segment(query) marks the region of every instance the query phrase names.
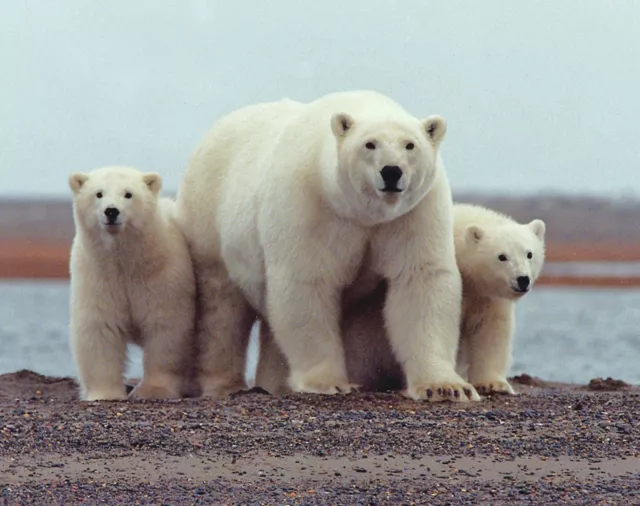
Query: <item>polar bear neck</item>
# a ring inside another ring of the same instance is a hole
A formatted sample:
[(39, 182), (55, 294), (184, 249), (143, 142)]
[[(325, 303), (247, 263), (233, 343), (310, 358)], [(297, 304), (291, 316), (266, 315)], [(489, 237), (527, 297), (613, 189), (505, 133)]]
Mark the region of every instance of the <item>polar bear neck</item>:
[(490, 292), (487, 287), (486, 281), (465, 273), (463, 269), (460, 270), (463, 284), (463, 298), (475, 306), (480, 306), (501, 301), (509, 303), (513, 301), (512, 300), (501, 295)]
[(471, 276), (467, 275), (461, 270), (461, 273), (463, 285), (463, 295), (466, 299), (474, 301), (474, 304), (480, 303), (483, 301), (490, 301), (492, 298), (483, 293), (482, 283), (476, 282)]
[(147, 272), (164, 263), (166, 248), (162, 247), (162, 243), (168, 239), (165, 230), (166, 226), (161, 216), (156, 216), (151, 222), (147, 223), (143, 231), (130, 226), (118, 235), (111, 235), (102, 230), (90, 230), (78, 229), (78, 238), (84, 249), (91, 252), (91, 257), (104, 265), (112, 265), (120, 270), (128, 272)]
[(359, 199), (354, 199), (348, 195), (351, 186), (347, 176), (339, 169), (336, 150), (334, 146), (327, 146), (321, 164), (321, 175), (323, 191), (321, 192), (327, 205), (334, 213), (342, 218), (349, 220), (359, 221)]

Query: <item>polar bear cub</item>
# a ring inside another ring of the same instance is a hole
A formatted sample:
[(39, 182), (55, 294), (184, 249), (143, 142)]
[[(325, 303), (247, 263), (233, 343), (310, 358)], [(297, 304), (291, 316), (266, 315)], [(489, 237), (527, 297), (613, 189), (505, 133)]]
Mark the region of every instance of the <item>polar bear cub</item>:
[(531, 290), (541, 272), (545, 257), (545, 222), (537, 218), (526, 224), (518, 223), (506, 215), (477, 205), (456, 204), (455, 236), (457, 260), (463, 280), (463, 306), (461, 328), (461, 339), (458, 355), (458, 368), (481, 393), (515, 393), (506, 379), (511, 363), (513, 336), (515, 328), (515, 303)]
[(444, 118), (435, 115), (419, 120), (387, 96), (371, 91), (334, 92), (307, 104), (289, 100), (249, 106), (229, 114), (214, 125), (191, 160), (178, 193), (178, 218), (187, 238), (194, 263), (198, 288), (199, 378), (204, 395), (219, 395), (244, 387), (243, 375), (249, 330), (258, 316), (272, 331), (290, 366), (287, 383), (293, 391), (331, 394), (350, 391), (339, 323), (342, 290), (352, 284), (363, 262), (389, 285), (384, 314), (393, 352), (406, 375), (409, 398), (439, 400), (438, 391), (456, 391), (458, 400), (479, 399), (476, 391), (455, 372), (461, 301), (461, 279), (455, 261), (451, 191), (439, 150), (447, 128)]
[[(545, 255), (545, 224), (540, 218), (523, 225), (507, 216), (481, 206), (466, 204), (455, 204), (455, 238), (457, 263), (463, 277), (463, 293), (460, 342), (457, 363), (458, 372), (482, 393), (515, 393), (506, 378), (510, 366), (515, 321), (514, 304), (531, 290), (542, 269)], [(385, 331), (383, 315), (387, 288), (383, 282), (371, 290), (343, 304), (342, 328), (349, 380), (361, 385), (366, 391), (400, 390), (406, 383), (403, 373), (391, 350), (388, 335)], [(287, 363), (268, 329), (261, 328), (259, 357), (255, 384), (273, 393), (286, 392)]]
[(155, 173), (143, 173), (131, 167), (108, 166), (85, 173), (72, 173), (68, 179), (72, 192), (76, 232), (71, 249), (70, 345), (77, 365), (82, 400), (121, 400), (127, 397), (123, 377), (125, 371), (127, 343), (135, 343), (143, 348), (143, 378), (130, 395), (142, 398), (168, 398), (181, 396), (188, 380), (186, 376), (195, 319), (195, 282), (192, 265), (184, 237), (173, 219), (174, 204), (171, 200), (158, 197), (162, 184), (161, 176)]

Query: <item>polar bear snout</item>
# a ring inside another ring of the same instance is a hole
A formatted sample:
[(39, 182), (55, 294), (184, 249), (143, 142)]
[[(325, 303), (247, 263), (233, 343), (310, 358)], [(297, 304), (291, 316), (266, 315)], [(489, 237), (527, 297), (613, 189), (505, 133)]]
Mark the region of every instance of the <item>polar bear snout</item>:
[(397, 166), (385, 165), (380, 171), (380, 175), (384, 184), (383, 188), (379, 190), (383, 192), (399, 193), (403, 191), (402, 185), (399, 184), (403, 176), (403, 172), (401, 168)]
[(119, 209), (115, 207), (107, 207), (104, 211), (104, 213), (107, 219), (107, 223), (111, 225), (116, 224), (120, 213)]
[(527, 293), (530, 289), (531, 281), (529, 276), (519, 276), (516, 278), (516, 282), (513, 287), (514, 292), (521, 294)]
[(121, 217), (122, 215), (120, 210), (116, 207), (112, 205), (105, 208), (103, 212), (105, 219), (104, 223), (104, 227), (106, 231), (112, 234), (117, 233), (121, 228), (123, 224)]

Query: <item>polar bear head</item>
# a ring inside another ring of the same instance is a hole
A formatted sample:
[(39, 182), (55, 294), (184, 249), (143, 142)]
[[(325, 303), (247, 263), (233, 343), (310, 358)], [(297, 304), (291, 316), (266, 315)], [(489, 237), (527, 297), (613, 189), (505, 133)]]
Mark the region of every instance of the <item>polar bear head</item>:
[(458, 265), (465, 281), (471, 283), (475, 291), (485, 296), (497, 298), (518, 299), (531, 290), (542, 269), (545, 256), (545, 248), (544, 239), (546, 227), (544, 221), (536, 219), (524, 225), (510, 220), (500, 225), (482, 225), (469, 224), (464, 231), (463, 251), (457, 251)]
[(382, 222), (391, 220), (407, 212), (423, 198), (434, 183), (438, 166), (439, 147), (446, 133), (446, 122), (441, 116), (433, 115), (421, 121), (409, 115), (380, 117), (371, 116), (359, 118), (346, 113), (336, 113), (331, 116), (331, 128), (337, 142), (339, 184), (343, 193), (353, 203), (357, 203), (373, 221)]
[(107, 166), (85, 173), (74, 173), (69, 176), (69, 185), (73, 194), (76, 225), (92, 233), (115, 235), (131, 230), (143, 231), (157, 216), (157, 198), (162, 185), (161, 175), (154, 173), (143, 173), (133, 167), (119, 166)]

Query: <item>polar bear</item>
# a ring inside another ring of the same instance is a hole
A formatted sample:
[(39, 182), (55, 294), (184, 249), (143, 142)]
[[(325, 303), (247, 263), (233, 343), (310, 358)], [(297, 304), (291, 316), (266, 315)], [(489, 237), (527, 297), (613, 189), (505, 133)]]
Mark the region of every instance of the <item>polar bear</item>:
[(438, 391), (455, 392), (458, 400), (480, 399), (475, 390), (454, 371), (459, 335), (461, 280), (454, 257), (452, 195), (439, 150), (447, 128), (445, 120), (436, 114), (419, 121), (389, 97), (373, 91), (334, 92), (309, 103), (286, 100), (247, 106), (217, 121), (190, 160), (177, 196), (178, 218), (190, 246), (198, 287), (198, 311), (199, 377), (203, 395), (220, 395), (244, 388), (244, 368), (249, 332), (257, 316), (271, 329), (291, 368), (287, 382), (292, 391), (330, 394), (350, 391), (339, 323), (341, 291), (352, 283), (364, 261), (375, 275), (387, 280), (389, 286), (384, 315), (393, 351), (407, 378), (406, 394), (413, 399), (441, 400)]
[(131, 393), (134, 398), (166, 398), (181, 397), (188, 384), (188, 367), (193, 347), (193, 329), (195, 322), (195, 278), (186, 242), (175, 221), (173, 200), (158, 197), (162, 184), (161, 175), (154, 173), (143, 173), (130, 166), (107, 166), (85, 173), (74, 173), (69, 176), (69, 183), (73, 196), (74, 219), (76, 231), (71, 249), (70, 266), (70, 344), (77, 367), (82, 399), (87, 401), (127, 399), (123, 377), (126, 365), (127, 343), (133, 343), (143, 347), (143, 379)]
[(515, 302), (532, 289), (541, 272), (545, 258), (545, 241), (546, 223), (540, 219), (535, 219), (525, 224), (520, 224), (507, 215), (477, 205), (465, 204), (455, 204), (455, 237), (457, 262), (463, 278), (463, 313), (458, 360), (458, 368), (481, 393), (515, 393), (506, 378), (511, 364), (513, 336), (515, 329)]
[[(477, 205), (455, 203), (455, 238), (457, 263), (463, 277), (463, 294), (460, 342), (457, 361), (457, 371), (482, 393), (515, 393), (506, 378), (511, 362), (512, 343), (515, 326), (514, 304), (531, 290), (541, 271), (545, 260), (545, 222), (537, 218), (526, 224), (521, 224), (506, 215)], [(401, 368), (391, 351), (389, 339), (385, 331), (383, 314), (387, 288), (384, 281), (367, 293), (344, 302), (342, 328), (349, 380), (370, 391), (398, 390), (404, 387), (405, 383)], [(267, 327), (261, 328), (259, 356), (255, 384), (273, 393), (283, 393), (288, 391), (286, 380), (288, 372), (286, 361)]]

